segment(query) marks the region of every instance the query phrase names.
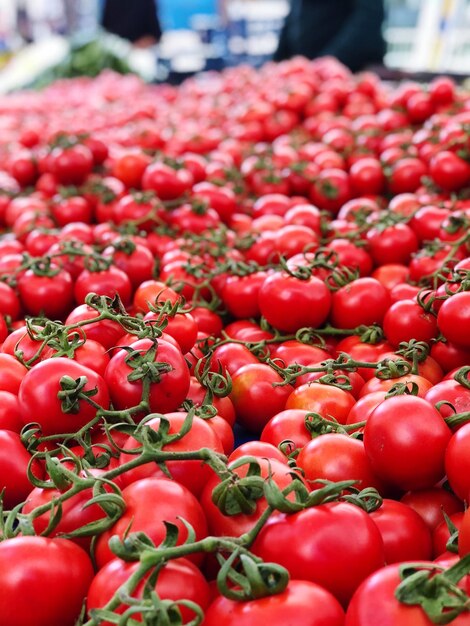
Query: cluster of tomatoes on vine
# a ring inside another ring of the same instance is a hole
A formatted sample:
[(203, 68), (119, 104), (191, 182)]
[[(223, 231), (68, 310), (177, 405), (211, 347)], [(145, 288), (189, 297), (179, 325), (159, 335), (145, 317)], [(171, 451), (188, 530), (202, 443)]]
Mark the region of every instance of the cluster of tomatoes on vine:
[[(255, 70), (245, 66), (192, 79), (178, 87), (145, 85), (135, 77), (106, 73), (95, 79), (62, 80), (41, 92), (18, 93), (1, 99), (0, 201), (0, 486), (3, 490), (0, 553), (0, 622), (13, 626), (139, 624), (286, 624), (293, 614), (299, 626), (369, 626), (387, 618), (392, 626), (440, 623), (469, 624), (470, 482), (470, 235), (470, 95), (443, 76), (425, 87), (411, 82), (392, 88), (371, 74), (354, 76), (333, 59), (297, 59)], [(241, 432), (256, 440), (234, 446)]]

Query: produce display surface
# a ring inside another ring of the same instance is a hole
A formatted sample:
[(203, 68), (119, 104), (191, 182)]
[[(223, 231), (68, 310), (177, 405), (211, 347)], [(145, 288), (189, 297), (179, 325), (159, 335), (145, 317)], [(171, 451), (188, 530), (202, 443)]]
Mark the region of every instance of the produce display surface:
[(444, 76), (425, 86), (410, 82), (391, 87), (369, 72), (355, 76), (333, 59), (295, 59), (256, 70), (243, 66), (190, 79), (178, 87), (145, 84), (136, 77), (112, 74), (56, 82), (42, 91), (19, 92), (0, 98), (0, 489), (4, 491), (0, 529), (0, 625), (5, 626), (192, 625), (219, 626), (387, 626), (470, 625), (470, 419), (470, 95)]

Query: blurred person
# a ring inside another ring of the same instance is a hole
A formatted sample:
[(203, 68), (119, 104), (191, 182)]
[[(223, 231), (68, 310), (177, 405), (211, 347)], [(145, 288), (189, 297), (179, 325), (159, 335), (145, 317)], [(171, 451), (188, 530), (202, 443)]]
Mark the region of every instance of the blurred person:
[(157, 8), (155, 0), (105, 0), (102, 15), (102, 26), (109, 32), (117, 35), (132, 42), (137, 47), (149, 47), (159, 42), (162, 32), (157, 12)]
[(280, 61), (296, 55), (301, 55), (311, 59), (322, 56), (334, 56), (353, 71), (358, 71), (369, 65), (382, 64), (386, 48), (382, 32), (382, 25), (384, 18), (384, 7), (383, 0), (291, 0), (291, 7), (283, 27), (274, 60)]

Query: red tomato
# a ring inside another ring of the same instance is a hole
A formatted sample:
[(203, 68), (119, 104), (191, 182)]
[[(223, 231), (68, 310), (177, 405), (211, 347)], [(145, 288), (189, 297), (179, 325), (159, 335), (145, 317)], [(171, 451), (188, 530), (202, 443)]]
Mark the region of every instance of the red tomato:
[(355, 402), (354, 397), (347, 391), (333, 385), (314, 383), (309, 383), (303, 384), (292, 391), (287, 400), (285, 407), (287, 409), (300, 409), (318, 413), (323, 417), (327, 419), (331, 418), (345, 424), (348, 414)]
[[(96, 545), (96, 560), (99, 567), (103, 566), (114, 557), (108, 546), (109, 539), (116, 534), (121, 538), (129, 532), (144, 531), (157, 546), (164, 538), (166, 533), (164, 522), (170, 522), (179, 528), (178, 545), (182, 544), (187, 536), (187, 531), (180, 519), (183, 519), (193, 527), (196, 535), (196, 540), (204, 538), (207, 533), (207, 525), (204, 513), (199, 503), (189, 490), (175, 481), (158, 478), (147, 478), (133, 483), (124, 489), (122, 494), (126, 504), (125, 514), (109, 529), (100, 535)], [(190, 560), (200, 564), (203, 555), (196, 554), (191, 556)], [(148, 507), (148, 501), (158, 502), (158, 506)]]
[[(290, 515), (279, 513), (272, 516), (259, 534), (253, 546), (253, 552), (268, 562), (275, 562), (287, 568), (292, 578), (315, 582), (329, 591), (343, 604), (347, 603), (361, 582), (371, 573), (384, 564), (384, 550), (383, 543), (379, 530), (366, 512), (350, 503), (333, 502), (312, 507)], [(354, 542), (350, 541), (350, 536), (354, 536)]]
[[(209, 422), (198, 417), (194, 417), (190, 431), (178, 440), (163, 446), (162, 450), (166, 452), (178, 452), (195, 450), (205, 447), (220, 453), (224, 452), (221, 440), (211, 426)], [(212, 467), (201, 461), (177, 461), (167, 461), (166, 466), (173, 479), (187, 488), (195, 495), (199, 496), (204, 486), (213, 473)], [(157, 464), (152, 462), (140, 466), (128, 471), (119, 478), (120, 485), (125, 486), (144, 478), (155, 477), (164, 478), (165, 474)], [(169, 432), (171, 434), (180, 432), (187, 414), (183, 413), (167, 413), (163, 416), (170, 423)], [(121, 466), (136, 457), (130, 453), (133, 449), (138, 449), (140, 445), (134, 437), (130, 436), (122, 447), (123, 451), (120, 457)], [(158, 417), (146, 422), (146, 426), (157, 432), (161, 421)]]
[[(177, 602), (184, 599), (195, 603), (205, 610), (210, 603), (210, 593), (209, 586), (199, 569), (188, 560), (182, 558), (169, 561), (159, 572), (157, 581), (154, 588), (161, 600), (171, 600)], [(98, 571), (91, 583), (87, 597), (87, 610), (102, 608), (108, 603), (120, 586), (126, 582), (139, 567), (139, 563), (133, 563), (125, 562), (118, 558), (114, 558)], [(194, 619), (194, 612), (183, 605), (178, 605), (184, 622)], [(132, 597), (142, 597), (147, 577), (143, 579), (132, 593)], [(127, 607), (125, 603), (113, 610), (118, 614), (122, 614)], [(132, 618), (142, 622), (141, 615), (134, 613)], [(100, 626), (111, 626), (111, 622), (102, 621)]]
[(292, 617), (295, 616), (295, 625), (300, 626), (342, 626), (344, 622), (344, 614), (340, 605), (333, 595), (320, 586), (308, 581), (291, 580), (288, 584), (286, 590), (279, 594), (244, 602), (239, 602), (225, 598), (221, 596), (215, 599), (207, 610), (204, 621), (204, 626), (218, 626), (222, 624), (229, 626), (249, 626), (264, 623), (267, 619), (272, 626), (286, 626), (291, 623)]
[(364, 431), (364, 446), (373, 470), (380, 479), (403, 490), (429, 488), (444, 477), (444, 457), (451, 433), (438, 411), (429, 403), (419, 397), (402, 395), (386, 399), (372, 412), (367, 421)]
[(232, 379), (232, 390), (229, 396), (234, 406), (238, 422), (252, 432), (260, 432), (272, 416), (284, 409), (292, 389), (291, 385), (274, 385), (282, 382), (281, 376), (268, 365), (259, 363), (246, 365), (237, 370)]
[[(175, 410), (183, 402), (189, 389), (190, 379), (189, 369), (180, 350), (167, 341), (161, 340), (155, 342), (150, 339), (141, 339), (129, 345), (130, 351), (121, 349), (111, 358), (105, 373), (105, 379), (109, 387), (112, 402), (114, 407), (120, 410), (136, 406), (142, 401), (143, 385), (142, 377), (129, 380), (130, 376), (140, 367), (143, 372), (148, 371), (150, 383), (149, 408), (151, 412), (163, 413)], [(148, 364), (157, 363), (155, 372), (149, 370), (145, 360), (142, 364), (142, 359), (149, 359)]]
[(443, 512), (450, 516), (463, 510), (463, 503), (456, 496), (446, 489), (436, 487), (432, 488), (408, 492), (400, 500), (415, 510), (423, 519), (432, 532), (444, 519)]
[(312, 484), (312, 488), (319, 488), (321, 484), (314, 482), (319, 479), (335, 481), (356, 480), (358, 489), (364, 489), (371, 486), (383, 492), (383, 486), (372, 470), (371, 466), (366, 454), (362, 441), (340, 434), (324, 434), (311, 440), (300, 451), (296, 460), (297, 464), (303, 471), (304, 478)]
[(397, 563), (407, 561), (429, 560), (432, 555), (432, 540), (430, 530), (422, 518), (410, 507), (403, 503), (388, 499), (384, 499), (381, 507), (371, 513), (371, 517), (378, 527), (384, 542), (385, 558), (386, 564)]
[(109, 409), (109, 394), (107, 386), (103, 378), (94, 371), (70, 359), (61, 357), (43, 361), (34, 366), (24, 377), (19, 390), (19, 400), (22, 423), (39, 422), (43, 436), (48, 435), (74, 432), (84, 426), (96, 417), (97, 409), (82, 399), (73, 397), (68, 401), (59, 399), (58, 394), (66, 388), (62, 383), (63, 376), (75, 381), (83, 377), (85, 382), (82, 391), (97, 390), (92, 397), (94, 403), (105, 409)]
[[(390, 297), (386, 288), (377, 280), (373, 278), (365, 277), (353, 281), (334, 292), (332, 296), (331, 321), (333, 326), (340, 328), (354, 328), (361, 325), (369, 326), (375, 323), (381, 324), (384, 316), (390, 305)], [(364, 302), (367, 302), (367, 306), (364, 306)]]
[(3, 541), (0, 545), (0, 623), (11, 626), (73, 626), (78, 618), (93, 575), (93, 568), (89, 556), (79, 547), (72, 542), (65, 539), (53, 539), (35, 536), (22, 536)]

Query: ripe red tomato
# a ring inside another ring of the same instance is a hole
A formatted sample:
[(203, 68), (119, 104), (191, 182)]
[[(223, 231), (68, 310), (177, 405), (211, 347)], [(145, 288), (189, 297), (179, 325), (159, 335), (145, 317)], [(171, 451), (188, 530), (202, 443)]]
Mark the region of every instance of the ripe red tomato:
[(432, 540), (430, 530), (418, 513), (404, 503), (389, 499), (384, 499), (382, 505), (376, 510), (371, 513), (371, 517), (378, 527), (384, 541), (385, 559), (387, 564), (409, 561), (430, 560), (432, 555)]
[[(211, 426), (210, 422), (198, 417), (194, 417), (191, 428), (188, 433), (179, 439), (164, 446), (162, 450), (166, 452), (178, 452), (196, 450), (205, 447), (220, 453), (224, 452), (221, 440)], [(167, 461), (166, 466), (173, 479), (188, 488), (194, 495), (199, 496), (204, 486), (213, 473), (210, 466), (200, 461)], [(151, 462), (130, 470), (119, 478), (119, 482), (122, 486), (126, 486), (138, 480), (156, 476), (164, 479), (165, 475), (158, 464)], [(181, 429), (187, 414), (183, 412), (179, 413), (167, 413), (163, 416), (169, 421), (169, 434), (178, 433)], [(140, 445), (134, 437), (130, 436), (122, 447), (123, 451), (120, 457), (121, 466), (136, 457), (130, 453), (133, 449), (138, 449)], [(148, 427), (154, 430), (158, 430), (161, 421), (159, 416), (145, 423)]]
[(287, 332), (295, 332), (300, 328), (309, 326), (315, 328), (321, 326), (326, 319), (330, 310), (331, 296), (327, 286), (319, 279), (313, 276), (306, 280), (301, 280), (284, 273), (277, 272), (272, 274), (265, 279), (259, 292), (259, 305), (261, 313), (271, 325), (279, 330)]
[[(210, 590), (209, 585), (200, 571), (195, 565), (186, 559), (182, 558), (169, 561), (159, 572), (157, 581), (154, 588), (161, 600), (171, 600), (177, 602), (184, 599), (193, 602), (205, 610), (210, 602)], [(102, 608), (108, 603), (120, 586), (126, 582), (139, 567), (138, 563), (125, 562), (118, 558), (114, 558), (98, 571), (90, 586), (87, 597), (87, 610)], [(179, 605), (182, 617), (185, 622), (189, 621), (194, 618), (194, 612), (183, 605)], [(132, 594), (132, 597), (142, 597), (147, 576), (139, 584)], [(114, 609), (115, 613), (122, 614), (128, 606), (124, 604)], [(133, 613), (133, 619), (141, 621), (141, 615)], [(111, 626), (110, 622), (102, 621), (100, 626)]]
[(444, 457), (447, 445), (451, 437), (451, 432), (438, 411), (424, 399), (414, 396), (401, 395), (389, 398), (377, 406), (368, 418), (364, 431), (364, 446), (373, 470), (379, 478), (392, 485), (404, 490), (428, 488), (436, 484), (444, 475)]
[[(159, 478), (147, 478), (133, 483), (124, 489), (122, 494), (126, 504), (126, 510), (120, 519), (109, 529), (100, 535), (96, 545), (96, 561), (100, 568), (115, 557), (108, 547), (109, 538), (117, 534), (121, 539), (129, 532), (144, 531), (157, 545), (164, 539), (166, 532), (164, 522), (170, 522), (179, 528), (178, 545), (182, 544), (187, 536), (187, 531), (181, 520), (182, 518), (193, 527), (196, 535), (196, 540), (204, 538), (207, 533), (207, 525), (205, 516), (200, 504), (190, 491), (175, 481)], [(197, 564), (202, 561), (202, 554), (193, 554), (189, 559)], [(148, 506), (149, 502), (158, 502), (158, 506)]]
[(58, 394), (66, 388), (61, 383), (63, 377), (68, 377), (72, 381), (76, 381), (83, 377), (83, 392), (97, 390), (92, 397), (93, 402), (105, 409), (109, 409), (109, 394), (107, 385), (104, 379), (94, 371), (68, 358), (61, 357), (48, 359), (37, 364), (24, 376), (18, 394), (20, 406), (21, 418), (24, 424), (32, 422), (39, 422), (43, 436), (48, 435), (74, 432), (84, 426), (96, 417), (97, 409), (81, 398), (67, 400), (59, 398)]
[(85, 551), (69, 540), (34, 536), (21, 536), (3, 541), (0, 545), (0, 623), (11, 626), (73, 626), (78, 618), (93, 575), (92, 563)]
[[(376, 279), (369, 277), (364, 277), (351, 282), (334, 292), (332, 296), (331, 319), (333, 326), (340, 328), (354, 328), (361, 325), (370, 325), (376, 323), (381, 324), (382, 320), (390, 305), (390, 297), (386, 288)], [(367, 302), (367, 306), (364, 306), (364, 302)]]
[(280, 375), (267, 364), (258, 363), (246, 365), (237, 370), (232, 379), (232, 390), (229, 396), (234, 406), (238, 422), (251, 432), (258, 433), (262, 430), (272, 416), (283, 410), (292, 389), (290, 385), (281, 386), (282, 379)]
[(319, 479), (335, 481), (352, 480), (357, 480), (357, 489), (364, 489), (371, 486), (383, 492), (384, 487), (380, 480), (375, 476), (366, 454), (362, 441), (340, 434), (324, 434), (311, 440), (301, 449), (296, 460), (298, 466), (304, 471), (304, 477), (312, 484), (312, 488), (322, 486), (318, 483), (314, 483)]
[(143, 385), (142, 377), (132, 380), (132, 375), (136, 368), (143, 367), (143, 373), (148, 369), (146, 363), (142, 363), (142, 359), (150, 359), (148, 364), (157, 363), (155, 374), (149, 371), (150, 383), (149, 406), (150, 412), (164, 413), (176, 410), (186, 397), (190, 382), (190, 373), (181, 351), (169, 342), (164, 340), (141, 339), (130, 344), (129, 350), (121, 349), (112, 357), (106, 369), (105, 380), (109, 387), (111, 399), (114, 407), (120, 410), (136, 406), (142, 401)]
[[(292, 578), (315, 582), (331, 592), (343, 605), (347, 604), (359, 584), (371, 573), (384, 564), (384, 550), (383, 543), (379, 530), (367, 513), (358, 507), (348, 503), (334, 502), (312, 507), (290, 515), (278, 513), (273, 515), (261, 531), (253, 546), (253, 552), (267, 561), (273, 561), (287, 568)], [(354, 536), (354, 542), (350, 541), (350, 536)]]
[(470, 349), (470, 292), (463, 291), (448, 298), (442, 305), (439, 310), (437, 322), (440, 330), (449, 341), (459, 347), (466, 349)]
[(229, 626), (249, 626), (262, 623), (267, 619), (272, 626), (286, 626), (294, 615), (297, 626), (342, 626), (344, 622), (344, 614), (340, 605), (333, 595), (320, 586), (308, 581), (291, 580), (288, 584), (286, 590), (279, 594), (244, 602), (239, 602), (220, 596), (214, 600), (207, 610), (204, 621), (204, 626), (218, 626), (222, 624)]

